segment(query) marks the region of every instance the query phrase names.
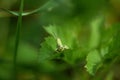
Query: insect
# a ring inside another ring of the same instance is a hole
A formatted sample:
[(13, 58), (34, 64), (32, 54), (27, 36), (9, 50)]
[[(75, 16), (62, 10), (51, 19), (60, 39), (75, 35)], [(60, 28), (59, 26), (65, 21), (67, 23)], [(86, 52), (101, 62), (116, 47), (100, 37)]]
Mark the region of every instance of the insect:
[(63, 45), (60, 38), (56, 38), (57, 46), (56, 50), (57, 52), (61, 52), (67, 49), (68, 49), (70, 48), (66, 45)]
[(68, 49), (70, 48), (66, 45), (63, 45), (61, 39), (55, 35), (55, 34), (54, 32), (54, 37), (56, 40), (56, 45), (57, 43), (56, 48), (55, 52), (56, 51), (57, 52), (61, 52), (67, 49)]

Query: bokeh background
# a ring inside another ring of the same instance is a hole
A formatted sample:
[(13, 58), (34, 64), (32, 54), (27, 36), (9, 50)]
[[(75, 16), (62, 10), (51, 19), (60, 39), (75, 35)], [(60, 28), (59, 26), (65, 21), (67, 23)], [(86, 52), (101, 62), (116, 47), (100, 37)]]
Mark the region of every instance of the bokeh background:
[[(104, 19), (103, 24), (106, 29), (110, 27), (114, 24), (119, 23), (120, 19), (120, 0), (51, 0), (24, 0), (24, 12), (29, 12), (34, 10), (45, 5), (48, 1), (53, 5), (51, 5), (45, 8), (45, 10), (29, 15), (23, 17), (22, 28), (21, 26), (20, 42), (18, 51), (17, 62), (17, 75), (16, 75), (18, 80), (120, 80), (120, 66), (117, 62), (113, 68), (114, 72), (114, 77), (112, 72), (105, 73), (104, 74), (105, 70), (100, 74), (96, 74), (95, 78), (89, 74), (85, 69), (83, 66), (85, 64), (85, 61), (81, 62), (80, 66), (82, 66), (83, 67), (75, 67), (74, 69), (68, 66), (65, 70), (60, 70), (57, 65), (55, 70), (51, 65), (52, 64), (40, 65), (42, 64), (37, 65), (37, 59), (40, 47), (40, 43), (43, 42), (45, 37), (49, 36), (49, 34), (45, 31), (43, 27), (49, 25), (54, 24), (62, 26), (69, 25), (73, 25), (72, 27), (76, 26), (81, 29), (79, 34), (79, 38), (82, 46), (87, 45), (88, 40), (90, 35), (90, 23), (95, 17), (104, 16)], [(18, 17), (8, 13), (1, 9), (0, 10), (0, 80), (12, 80), (13, 64), (13, 56), (16, 31)], [(20, 0), (0, 0), (0, 8), (8, 9), (9, 10), (19, 12)], [(63, 64), (61, 65), (65, 65), (67, 64)]]

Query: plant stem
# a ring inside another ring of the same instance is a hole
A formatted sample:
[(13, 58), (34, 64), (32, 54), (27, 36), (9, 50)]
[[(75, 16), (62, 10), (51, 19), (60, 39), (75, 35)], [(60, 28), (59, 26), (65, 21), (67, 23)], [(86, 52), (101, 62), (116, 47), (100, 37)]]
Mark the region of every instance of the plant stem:
[[(41, 8), (41, 6), (38, 8), (32, 11), (24, 12), (23, 11), (22, 16), (26, 16), (31, 15), (37, 13), (44, 12), (45, 11), (49, 11), (49, 8), (54, 8), (58, 6), (58, 2), (56, 2), (53, 0), (49, 0), (49, 1), (45, 3)], [(11, 15), (15, 16), (19, 16), (19, 13), (17, 12), (12, 11), (2, 8), (0, 8), (0, 10), (4, 11), (10, 14), (10, 15), (7, 16), (13, 16)], [(54, 5), (55, 4), (57, 5)]]
[(24, 0), (20, 0), (20, 6), (18, 20), (17, 25), (16, 34), (15, 47), (13, 60), (13, 64), (14, 68), (13, 66), (14, 70), (13, 73), (14, 71), (14, 76), (13, 74), (14, 78), (13, 80), (17, 80), (17, 75), (16, 77), (17, 73), (16, 66), (17, 68), (16, 64), (17, 66), (17, 56), (19, 43), (20, 36), (20, 32), (22, 25), (22, 18), (23, 8)]

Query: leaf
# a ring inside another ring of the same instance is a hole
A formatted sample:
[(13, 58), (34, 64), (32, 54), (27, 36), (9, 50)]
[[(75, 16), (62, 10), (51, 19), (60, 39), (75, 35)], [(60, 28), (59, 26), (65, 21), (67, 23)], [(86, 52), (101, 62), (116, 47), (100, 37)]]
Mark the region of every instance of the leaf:
[(77, 32), (80, 30), (76, 27), (72, 27), (69, 25), (60, 26), (56, 25), (50, 25), (46, 27), (44, 27), (46, 31), (56, 39), (56, 38), (60, 38), (64, 46), (65, 45), (66, 45), (70, 48), (74, 48), (72, 46), (75, 40), (76, 42), (79, 40), (76, 39), (77, 35)]
[(54, 25), (50, 25), (46, 27), (43, 28), (49, 33), (49, 34), (55, 38), (55, 41), (57, 37), (58, 38), (60, 39), (63, 46), (67, 46), (69, 48), (67, 50), (63, 50), (64, 57), (62, 59), (68, 63), (71, 64), (73, 64), (77, 61), (81, 59), (79, 58), (82, 58), (84, 54), (83, 55), (79, 46), (80, 45), (79, 42), (78, 36), (80, 29), (78, 27), (79, 24), (76, 25), (72, 23), (68, 24), (64, 24), (63, 26)]
[(99, 46), (100, 42), (101, 35), (100, 34), (100, 27), (104, 27), (102, 26), (101, 25), (101, 24), (103, 20), (103, 16), (99, 17), (91, 22), (91, 33), (89, 45), (90, 49), (97, 48)]
[(100, 67), (101, 59), (99, 52), (96, 50), (93, 51), (88, 54), (86, 61), (87, 59), (87, 63), (85, 67), (86, 69), (87, 67), (87, 71), (92, 75), (94, 75), (94, 74), (99, 67)]
[(46, 40), (42, 43), (41, 42), (41, 46), (39, 54), (39, 61), (42, 62), (52, 59), (52, 57), (56, 54), (54, 54), (56, 47), (56, 42), (54, 38), (52, 37), (48, 37), (44, 39)]
[(119, 50), (120, 46), (120, 24), (118, 23), (115, 24), (111, 26), (112, 28), (110, 29), (113, 29), (113, 33), (111, 37), (111, 42), (109, 44), (108, 54), (105, 55), (106, 62), (112, 62), (113, 60), (113, 63), (115, 59), (116, 61), (116, 58), (120, 56), (118, 53), (120, 52), (120, 48)]
[(88, 72), (92, 75), (94, 75), (94, 74), (100, 66), (101, 60), (101, 59), (107, 52), (107, 48), (105, 47), (106, 48), (102, 48), (101, 39), (101, 35), (100, 30), (101, 32), (101, 27), (103, 27), (102, 23), (104, 19), (104, 18), (104, 17), (102, 16), (98, 17), (91, 22), (91, 33), (89, 45), (89, 49), (93, 51), (90, 51), (90, 54), (89, 52), (86, 59), (87, 63), (85, 66), (86, 67)]
[(77, 63), (80, 58), (81, 60), (83, 56), (84, 58), (84, 53), (83, 55), (81, 49), (73, 49), (71, 50), (66, 50), (64, 53), (64, 57), (65, 55), (64, 59), (66, 62), (72, 65), (75, 65), (76, 63), (76, 61)]
[(57, 30), (57, 29), (55, 25), (49, 25), (48, 27), (44, 27), (44, 28), (49, 34), (55, 38), (58, 36), (57, 33), (58, 35)]

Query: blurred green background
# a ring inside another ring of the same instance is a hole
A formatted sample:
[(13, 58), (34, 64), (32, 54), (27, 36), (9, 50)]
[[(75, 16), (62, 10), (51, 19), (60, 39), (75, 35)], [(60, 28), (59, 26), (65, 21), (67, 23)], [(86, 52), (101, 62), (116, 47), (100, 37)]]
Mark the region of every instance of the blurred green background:
[[(25, 16), (23, 16), (23, 20), (21, 30), (20, 38), (20, 42), (18, 50), (17, 63), (17, 80), (120, 80), (120, 60), (115, 63), (113, 69), (113, 71), (107, 71), (106, 72), (107, 68), (103, 68), (103, 69), (98, 71), (98, 72), (95, 76), (91, 76), (86, 70), (84, 66), (86, 62), (85, 59), (85, 55), (82, 59), (79, 65), (80, 66), (75, 66), (73, 67), (68, 64), (61, 63), (55, 63), (56, 66), (53, 66), (51, 63), (47, 64), (37, 64), (37, 59), (39, 55), (40, 44), (43, 42), (45, 37), (49, 36), (49, 34), (44, 30), (43, 26), (48, 26), (52, 24), (60, 25), (65, 27), (65, 25), (72, 27), (76, 26), (79, 30), (80, 28), (78, 38), (82, 47), (84, 47), (88, 44), (90, 36), (91, 30), (91, 29), (90, 25), (92, 20), (96, 19), (96, 17), (100, 18), (102, 16), (104, 19), (101, 25), (107, 30), (108, 29), (113, 25), (118, 23), (119, 25), (120, 17), (120, 0), (24, 0), (24, 12), (30, 12), (45, 5), (46, 3), (50, 2), (50, 5), (49, 5), (43, 9), (43, 10), (33, 14)], [(17, 22), (18, 17), (11, 14), (3, 10), (2, 9), (2, 8), (13, 11), (18, 12), (20, 4), (20, 0), (0, 0), (0, 80), (14, 80), (12, 79), (13, 73), (13, 61), (15, 38), (16, 34)], [(112, 33), (103, 33), (103, 35), (106, 34), (110, 35)]]

